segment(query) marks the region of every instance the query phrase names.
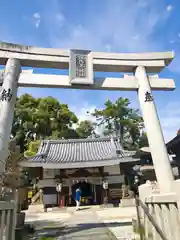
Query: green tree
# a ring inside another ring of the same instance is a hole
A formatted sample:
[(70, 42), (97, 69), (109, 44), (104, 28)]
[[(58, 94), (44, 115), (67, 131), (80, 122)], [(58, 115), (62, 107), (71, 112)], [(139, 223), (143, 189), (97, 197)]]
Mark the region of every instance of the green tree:
[(34, 124), (32, 120), (32, 116), (35, 111), (36, 111), (38, 104), (38, 99), (33, 98), (32, 96), (28, 94), (24, 94), (19, 98), (17, 98), (15, 108), (13, 123), (12, 128), (12, 136), (16, 141), (17, 145), (20, 145), (21, 151), (22, 153), (24, 149), (24, 147), (27, 143), (27, 141), (29, 141), (33, 139), (32, 134), (30, 134), (34, 132)]
[(28, 144), (27, 149), (24, 153), (25, 157), (30, 157), (36, 155), (37, 152), (39, 148), (40, 144), (40, 140), (36, 140), (32, 141)]
[(105, 105), (104, 109), (99, 110), (97, 109), (91, 114), (96, 117), (97, 121), (99, 122), (98, 125), (104, 125), (104, 135), (115, 135), (115, 136), (120, 138), (120, 140), (124, 147), (131, 148), (136, 148), (138, 144), (139, 138), (141, 134), (141, 130), (143, 127), (143, 121), (142, 117), (141, 117), (138, 109), (134, 109), (130, 107), (130, 103), (129, 99), (125, 98), (118, 98), (114, 104), (111, 100), (106, 101), (104, 105)]
[(78, 122), (76, 115), (69, 109), (67, 104), (61, 104), (59, 101), (52, 97), (42, 98), (33, 98), (30, 94), (25, 94), (17, 98), (12, 129), (12, 137), (16, 140), (17, 144), (21, 146), (21, 153), (25, 150), (24, 146), (27, 146), (29, 142), (33, 140), (37, 140), (41, 138), (51, 138), (55, 139), (64, 138), (69, 138), (73, 137), (77, 135), (72, 125)]
[(76, 131), (80, 138), (85, 138), (94, 136), (98, 135), (95, 132), (96, 123), (91, 122), (93, 121), (88, 120), (84, 120), (84, 121), (79, 122), (78, 127), (77, 125)]
[(139, 138), (139, 149), (143, 147), (149, 146), (148, 139), (147, 140), (147, 135), (144, 131)]

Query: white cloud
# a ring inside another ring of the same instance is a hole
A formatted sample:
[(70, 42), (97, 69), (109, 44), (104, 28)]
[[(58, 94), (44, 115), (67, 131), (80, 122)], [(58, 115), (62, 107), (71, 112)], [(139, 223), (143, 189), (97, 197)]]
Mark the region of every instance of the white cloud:
[(175, 42), (175, 40), (173, 38), (171, 41), (170, 39), (170, 44), (176, 43)]
[(140, 37), (138, 34), (134, 36), (131, 38), (134, 40), (139, 40), (139, 36)]
[(41, 17), (40, 13), (34, 13), (33, 16), (34, 23), (36, 28), (39, 28), (41, 21)]
[[(170, 71), (178, 73), (180, 73), (180, 57), (177, 53), (175, 56), (175, 58), (168, 67)], [(176, 51), (175, 52), (176, 54)]]
[(168, 4), (166, 8), (167, 12), (171, 12), (173, 9), (174, 8), (173, 5), (169, 4), (169, 6)]
[(96, 117), (94, 117), (90, 114), (89, 113), (93, 112), (96, 107), (97, 106), (93, 106), (86, 102), (87, 103), (82, 104), (84, 105), (79, 108), (80, 107), (76, 106), (71, 108), (76, 114), (78, 117), (80, 121), (88, 120), (93, 121), (97, 120), (94, 118)]
[[(44, 26), (47, 32), (47, 38), (52, 39), (52, 38), (56, 39), (56, 37), (60, 38), (57, 40), (59, 40), (63, 37), (61, 36), (62, 30), (66, 23), (67, 25), (66, 19), (62, 11), (61, 6), (61, 1), (57, 0), (52, 0), (45, 4), (44, 3), (43, 10), (41, 13), (43, 17), (43, 20)], [(67, 3), (67, 7), (69, 10), (69, 6)], [(52, 47), (55, 47), (55, 45), (52, 45)], [(61, 46), (60, 47), (61, 49)]]
[(57, 20), (59, 25), (62, 26), (64, 25), (65, 19), (64, 15), (62, 13), (58, 13), (56, 14), (56, 18)]
[(147, 7), (149, 4), (150, 3), (146, 0), (138, 0), (138, 5), (141, 7)]
[(107, 45), (111, 46), (111, 51), (139, 52), (148, 51), (155, 51), (163, 49), (162, 43), (157, 41), (157, 39), (153, 39), (152, 36), (159, 24), (163, 24), (169, 16), (166, 10), (160, 14), (159, 13), (162, 9), (162, 4), (165, 10), (165, 4), (152, 0), (150, 5), (147, 1), (139, 0), (138, 2), (133, 0), (121, 1), (114, 1), (113, 2), (109, 1), (104, 4), (101, 12), (94, 11), (92, 17), (86, 19), (80, 23), (76, 24), (71, 22), (66, 21), (66, 34), (62, 34), (62, 31), (55, 31), (55, 29), (59, 29), (58, 20), (52, 30), (52, 27), (48, 29), (50, 38), (50, 43), (52, 47), (65, 48), (80, 48), (102, 51), (108, 51)]
[(106, 44), (105, 47), (105, 49), (109, 52), (111, 52), (112, 46), (110, 44)]
[[(94, 112), (94, 111), (97, 107), (93, 105), (91, 105), (87, 102), (86, 102), (80, 107), (76, 106), (72, 106), (70, 109), (75, 112), (75, 113), (79, 120), (79, 122), (81, 121), (88, 120), (92, 122), (96, 123), (96, 117), (95, 117), (90, 114)], [(96, 133), (100, 135), (102, 135), (103, 131), (103, 126), (97, 126), (95, 130)], [(73, 127), (76, 127), (77, 126), (75, 123)]]

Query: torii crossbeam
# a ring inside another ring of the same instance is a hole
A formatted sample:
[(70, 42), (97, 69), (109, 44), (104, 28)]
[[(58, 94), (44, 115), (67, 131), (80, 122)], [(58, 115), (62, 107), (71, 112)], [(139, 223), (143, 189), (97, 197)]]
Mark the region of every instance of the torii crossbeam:
[[(71, 88), (99, 90), (124, 90), (137, 91), (141, 109), (147, 133), (150, 148), (158, 182), (162, 191), (167, 192), (171, 191), (172, 185), (173, 177), (168, 155), (156, 109), (152, 93), (152, 90), (172, 90), (176, 88), (173, 79), (160, 79), (157, 74), (173, 60), (174, 52), (146, 53), (108, 53), (92, 52), (88, 50), (69, 50), (41, 48), (0, 42), (0, 65), (6, 65), (5, 69), (0, 76), (0, 85), (2, 85), (0, 96), (0, 159), (1, 161), (0, 172), (4, 172), (4, 165), (8, 152), (8, 146), (12, 125), (14, 109), (17, 93), (18, 86), (27, 87)], [(21, 71), (21, 66), (37, 67), (44, 68), (69, 69), (69, 76), (59, 75), (35, 74), (31, 71)], [(126, 74), (121, 78), (111, 78), (107, 77), (101, 78), (94, 78), (94, 72), (112, 72), (131, 73), (131, 75)]]

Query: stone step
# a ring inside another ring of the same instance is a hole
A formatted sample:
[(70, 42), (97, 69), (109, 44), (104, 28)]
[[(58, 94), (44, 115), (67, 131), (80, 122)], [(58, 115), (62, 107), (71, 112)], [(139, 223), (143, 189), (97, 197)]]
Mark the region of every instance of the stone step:
[(122, 199), (119, 205), (121, 207), (130, 207), (135, 206), (135, 199), (129, 198), (126, 198)]
[(44, 206), (42, 204), (38, 204), (34, 205), (30, 204), (32, 205), (29, 205), (28, 212), (29, 212), (33, 213), (44, 212)]

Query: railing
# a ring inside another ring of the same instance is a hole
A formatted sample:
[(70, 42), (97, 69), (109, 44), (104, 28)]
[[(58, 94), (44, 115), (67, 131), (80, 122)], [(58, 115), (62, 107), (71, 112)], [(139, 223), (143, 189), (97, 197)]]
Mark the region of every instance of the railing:
[(146, 199), (145, 203), (143, 203), (137, 196), (136, 199), (136, 204), (138, 223), (138, 231), (141, 240), (179, 240), (180, 238), (180, 226), (179, 211), (176, 199), (175, 200), (175, 195), (165, 195), (163, 196), (157, 196), (154, 198), (150, 198), (150, 197)]
[(13, 200), (7, 199), (3, 199), (3, 197), (0, 201), (0, 240), (14, 240), (15, 238), (16, 221), (17, 201), (17, 192), (16, 192), (13, 197), (15, 198)]
[(15, 205), (14, 203), (2, 202), (1, 200), (0, 205), (0, 240), (14, 240), (15, 230), (16, 218)]

